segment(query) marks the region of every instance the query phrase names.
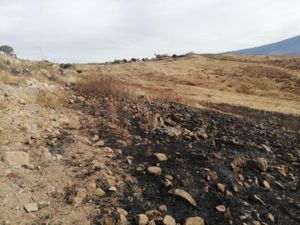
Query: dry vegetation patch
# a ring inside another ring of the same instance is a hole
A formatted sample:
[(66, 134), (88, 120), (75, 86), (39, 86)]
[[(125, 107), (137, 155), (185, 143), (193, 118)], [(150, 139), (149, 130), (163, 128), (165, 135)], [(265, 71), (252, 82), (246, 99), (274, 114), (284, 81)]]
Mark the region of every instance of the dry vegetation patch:
[(78, 82), (76, 88), (77, 90), (81, 95), (95, 97), (107, 97), (120, 98), (131, 99), (135, 97), (135, 93), (133, 89), (133, 87), (131, 87), (123, 82), (112, 76), (98, 75), (90, 75), (83, 78), (79, 81)]

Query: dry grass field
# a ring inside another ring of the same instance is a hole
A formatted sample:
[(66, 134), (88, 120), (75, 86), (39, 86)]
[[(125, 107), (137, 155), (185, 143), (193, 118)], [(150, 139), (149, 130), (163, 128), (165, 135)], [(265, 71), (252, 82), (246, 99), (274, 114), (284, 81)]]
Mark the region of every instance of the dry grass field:
[(209, 104), (227, 104), (236, 106), (240, 106), (269, 111), (299, 115), (300, 113), (300, 57), (294, 57), (240, 56), (224, 55), (194, 55), (186, 57), (156, 61), (140, 62), (124, 64), (104, 65), (99, 64), (91, 65), (77, 65), (83, 70), (85, 74), (112, 76), (126, 83), (133, 89), (142, 94), (165, 100), (171, 100), (199, 107)]

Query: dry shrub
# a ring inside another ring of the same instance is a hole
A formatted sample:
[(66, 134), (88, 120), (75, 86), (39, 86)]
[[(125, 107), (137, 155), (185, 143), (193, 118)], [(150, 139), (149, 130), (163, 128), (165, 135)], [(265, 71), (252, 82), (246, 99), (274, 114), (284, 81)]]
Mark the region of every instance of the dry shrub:
[(79, 93), (80, 94), (84, 96), (97, 97), (108, 97), (117, 98), (128, 99), (132, 99), (136, 96), (135, 95), (133, 88), (117, 79), (111, 76), (97, 75), (92, 75), (85, 77), (78, 81), (77, 86), (76, 88)]
[(54, 109), (60, 106), (61, 106), (60, 98), (54, 94), (50, 92), (43, 90), (39, 90), (37, 96), (37, 103), (42, 106), (48, 108)]

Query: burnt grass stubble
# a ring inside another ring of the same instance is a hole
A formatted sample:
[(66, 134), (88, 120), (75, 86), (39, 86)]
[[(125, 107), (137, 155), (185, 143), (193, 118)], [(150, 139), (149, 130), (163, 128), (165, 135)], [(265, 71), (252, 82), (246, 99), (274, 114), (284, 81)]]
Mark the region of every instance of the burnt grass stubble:
[[(92, 116), (105, 118), (109, 113), (106, 107), (108, 100), (118, 106), (118, 119), (130, 121), (131, 127), (127, 129), (131, 135), (137, 135), (148, 142), (133, 139), (131, 144), (124, 148), (120, 161), (120, 167), (137, 179), (139, 186), (143, 188), (143, 196), (138, 198), (134, 197), (129, 200), (128, 196), (133, 195), (130, 183), (123, 197), (117, 196), (120, 206), (129, 212), (128, 219), (130, 224), (135, 224), (134, 219), (135, 215), (142, 213), (148, 210), (157, 209), (159, 205), (166, 205), (169, 211), (165, 214), (171, 215), (179, 222), (183, 223), (186, 218), (192, 216), (200, 216), (204, 218), (207, 225), (220, 224), (227, 224), (230, 218), (234, 224), (242, 224), (240, 217), (242, 214), (248, 218), (242, 222), (250, 222), (259, 218), (265, 222), (270, 223), (266, 216), (269, 212), (273, 214), (276, 220), (275, 224), (300, 224), (300, 194), (298, 177), (300, 173), (299, 166), (299, 131), (291, 131), (276, 123), (276, 118), (272, 117), (263, 119), (257, 118), (243, 118), (239, 116), (230, 115), (207, 109), (197, 109), (173, 103), (155, 103), (142, 100), (133, 102), (131, 101), (100, 98), (73, 106)], [(143, 128), (142, 124), (148, 123), (137, 113), (139, 107), (146, 108), (152, 113), (159, 113), (164, 120), (168, 118), (176, 122), (176, 126), (196, 132), (199, 128), (204, 128), (208, 135), (207, 139), (191, 139), (184, 137), (170, 137), (159, 129), (150, 131)], [(159, 163), (164, 175), (169, 174), (174, 176), (173, 187), (184, 189), (197, 200), (197, 208), (181, 199), (170, 195), (163, 184), (163, 176), (158, 177), (142, 172), (149, 166), (155, 166), (157, 162), (156, 158), (147, 155), (149, 151), (165, 153), (168, 157), (168, 161)], [(263, 157), (268, 160), (269, 166), (267, 173), (275, 177), (275, 181), (269, 179), (271, 190), (266, 190), (261, 183), (267, 177), (249, 163), (244, 167), (233, 170), (230, 164), (236, 155), (243, 155), (250, 161), (258, 157)], [(116, 141), (123, 138), (118, 133), (101, 123), (95, 125), (101, 138), (113, 148), (117, 146)], [(291, 173), (296, 175), (296, 181), (279, 174), (275, 167), (279, 165), (286, 165)], [(226, 185), (226, 189), (233, 193), (232, 197), (227, 196), (216, 189), (216, 183), (222, 183)], [(239, 173), (244, 176), (246, 185), (240, 186), (237, 193), (233, 191), (233, 184), (237, 184)], [(214, 208), (220, 204), (224, 205), (230, 209), (230, 214), (226, 219), (224, 215)], [(219, 178), (208, 181), (205, 176), (207, 169), (217, 172)], [(109, 198), (96, 200), (99, 208), (109, 206), (110, 202)], [(293, 163), (285, 158), (286, 153), (291, 153), (297, 158)], [(103, 214), (95, 217), (94, 224), (102, 224)], [(268, 152), (262, 149), (263, 144), (270, 146), (274, 154)], [(127, 156), (133, 156), (133, 162), (130, 166), (126, 160)], [(221, 159), (213, 159), (214, 152), (222, 155)], [(254, 198), (255, 193), (265, 204), (261, 203)], [(210, 186), (208, 193), (203, 190), (206, 185)], [(281, 183), (283, 187), (275, 183), (276, 180)], [(258, 185), (253, 181), (258, 178)], [(127, 111), (122, 111), (125, 105)], [(242, 203), (247, 202), (249, 206)]]

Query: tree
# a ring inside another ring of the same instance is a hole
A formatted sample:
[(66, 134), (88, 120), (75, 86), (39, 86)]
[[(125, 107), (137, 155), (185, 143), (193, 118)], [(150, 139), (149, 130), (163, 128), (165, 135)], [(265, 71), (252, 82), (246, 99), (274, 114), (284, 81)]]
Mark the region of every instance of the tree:
[(5, 55), (14, 56), (15, 56), (14, 49), (12, 47), (5, 45), (4, 45), (0, 47), (0, 51), (4, 53)]

